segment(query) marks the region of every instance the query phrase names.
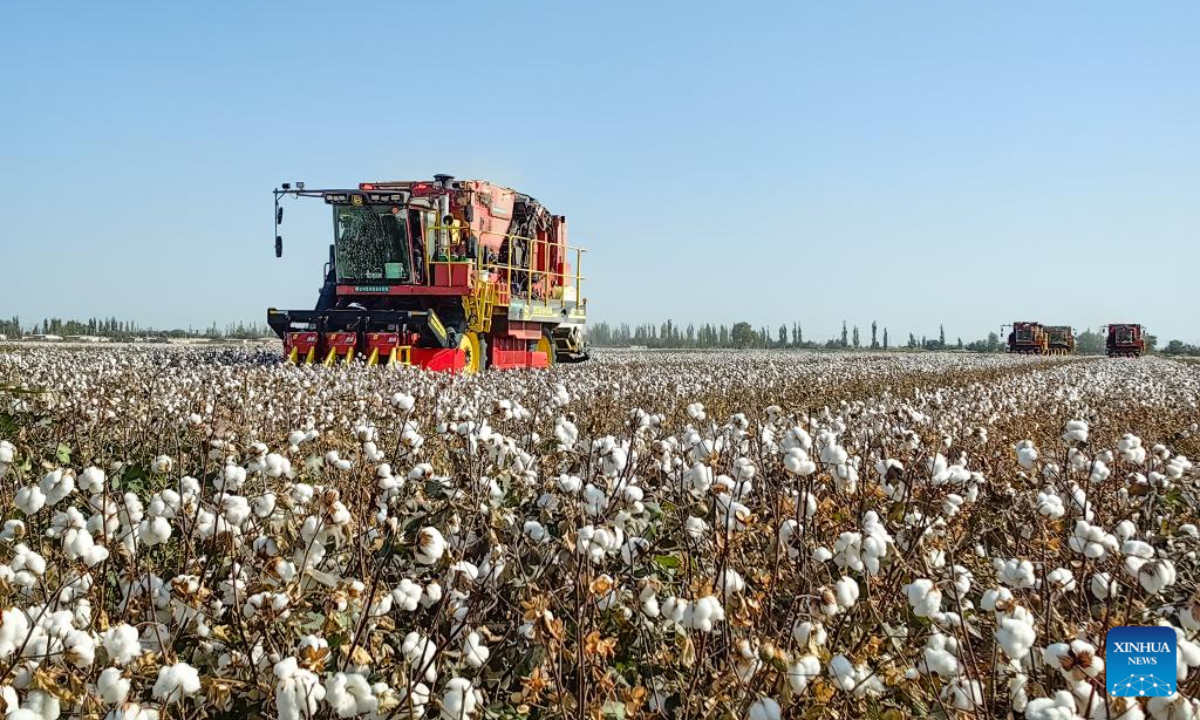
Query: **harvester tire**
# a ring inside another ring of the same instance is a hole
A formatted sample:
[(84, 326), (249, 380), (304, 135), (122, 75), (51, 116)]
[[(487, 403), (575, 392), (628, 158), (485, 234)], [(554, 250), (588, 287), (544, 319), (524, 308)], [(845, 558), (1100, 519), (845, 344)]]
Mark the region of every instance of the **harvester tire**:
[(487, 345), (486, 338), (480, 333), (468, 331), (461, 335), (457, 348), (465, 353), (465, 359), (463, 369), (463, 374), (474, 374), (486, 370), (487, 360)]
[(556, 347), (554, 339), (549, 329), (544, 329), (540, 339), (536, 341), (534, 351), (539, 352), (543, 352), (546, 354), (548, 367), (552, 367), (556, 364)]

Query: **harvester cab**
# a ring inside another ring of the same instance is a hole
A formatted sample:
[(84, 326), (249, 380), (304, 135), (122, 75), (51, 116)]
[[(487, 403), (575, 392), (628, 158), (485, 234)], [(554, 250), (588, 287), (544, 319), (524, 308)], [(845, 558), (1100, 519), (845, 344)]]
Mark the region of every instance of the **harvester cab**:
[(1139, 357), (1145, 353), (1145, 339), (1143, 326), (1136, 324), (1129, 324), (1110, 324), (1105, 328), (1106, 340), (1106, 354), (1110, 357)]
[(1007, 338), (1007, 352), (1011, 353), (1032, 354), (1047, 354), (1049, 350), (1049, 339), (1045, 328), (1041, 323), (1030, 321), (1016, 321), (1011, 324), (1012, 329)]
[(543, 367), (586, 360), (586, 299), (582, 297), (581, 261), (584, 249), (567, 246), (566, 217), (553, 215), (532, 197), (483, 181), (457, 181), (445, 174), (431, 180), (361, 183), (356, 189), (306, 189), (303, 183), (285, 184), (275, 190), (276, 256), (282, 255), (282, 200), (291, 197), (321, 198), (332, 210), (333, 237), (315, 310), (268, 310), (268, 323), (283, 341), (285, 358), (294, 363), (348, 363), (360, 358), (369, 364), (414, 365), (434, 370), (475, 372), (487, 368)]

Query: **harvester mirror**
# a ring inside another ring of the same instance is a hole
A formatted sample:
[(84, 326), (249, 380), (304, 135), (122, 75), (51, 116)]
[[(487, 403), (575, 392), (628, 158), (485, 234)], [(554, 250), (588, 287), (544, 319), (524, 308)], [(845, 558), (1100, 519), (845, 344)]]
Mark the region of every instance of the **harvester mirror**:
[(277, 235), (275, 238), (275, 253), (277, 258), (282, 257), (283, 245), (283, 241), (281, 236)]
[(278, 206), (276, 209), (276, 225), (280, 225), (282, 222), (284, 210), (283, 206)]

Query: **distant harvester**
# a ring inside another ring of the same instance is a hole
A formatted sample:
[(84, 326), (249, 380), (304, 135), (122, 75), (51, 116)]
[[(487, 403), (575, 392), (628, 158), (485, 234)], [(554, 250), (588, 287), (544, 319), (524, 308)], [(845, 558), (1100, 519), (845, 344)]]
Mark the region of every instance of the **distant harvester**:
[(1040, 322), (1030, 321), (1014, 321), (1012, 325), (1012, 329), (1007, 338), (1007, 353), (1033, 354), (1041, 355), (1049, 353), (1049, 337), (1044, 326)]
[(1048, 326), (1045, 328), (1048, 338), (1048, 346), (1049, 354), (1056, 355), (1065, 355), (1074, 354), (1076, 350), (1076, 340), (1073, 332), (1073, 328), (1069, 326)]
[(1144, 328), (1139, 324), (1120, 323), (1122, 324), (1109, 324), (1106, 328), (1106, 354), (1110, 357), (1139, 357), (1144, 354), (1146, 349)]

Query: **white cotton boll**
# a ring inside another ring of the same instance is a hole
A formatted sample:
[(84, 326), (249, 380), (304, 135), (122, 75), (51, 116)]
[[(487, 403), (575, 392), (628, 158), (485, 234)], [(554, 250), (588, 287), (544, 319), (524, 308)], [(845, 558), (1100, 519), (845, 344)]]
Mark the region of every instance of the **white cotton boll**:
[(731, 568), (727, 568), (718, 575), (716, 580), (717, 586), (722, 588), (726, 594), (739, 593), (745, 589), (746, 585), (745, 581), (738, 571)]
[(145, 520), (140, 523), (138, 531), (139, 540), (144, 544), (148, 546), (152, 546), (164, 543), (169, 539), (172, 533), (172, 528), (168, 520), (162, 517), (157, 517), (151, 520)]
[(1128, 540), (1136, 538), (1137, 533), (1137, 529), (1133, 522), (1126, 520), (1122, 520), (1115, 528), (1114, 533), (1117, 539), (1123, 543)]
[(128, 695), (131, 683), (129, 679), (123, 677), (119, 669), (110, 667), (103, 671), (97, 681), (97, 689), (101, 700), (107, 704), (119, 704), (125, 702)]
[(72, 471), (59, 469), (46, 474), (39, 484), (39, 488), (45, 496), (46, 504), (52, 507), (73, 493), (75, 489), (75, 478)]
[(999, 581), (1003, 584), (1016, 589), (1033, 588), (1036, 583), (1036, 577), (1031, 561), (1014, 559), (1004, 560), (997, 559), (992, 563), (998, 572)]
[(904, 586), (904, 591), (915, 615), (919, 617), (931, 617), (940, 610), (942, 595), (930, 579), (921, 578), (908, 585)]
[(338, 672), (331, 676), (325, 684), (326, 699), (339, 718), (347, 718), (375, 712), (380, 704), (372, 688), (363, 675), (354, 672), (348, 673)]
[(1033, 444), (1032, 440), (1023, 440), (1015, 446), (1018, 464), (1023, 468), (1027, 470), (1033, 469), (1039, 458), (1039, 454)]
[(423, 587), (407, 578), (403, 578), (392, 592), (394, 604), (397, 608), (409, 612), (414, 612), (420, 603), (423, 592)]
[(819, 676), (821, 671), (820, 661), (815, 655), (805, 654), (787, 666), (787, 679), (793, 694), (800, 695), (805, 691), (811, 681)]
[(275, 493), (266, 493), (255, 498), (252, 504), (252, 509), (255, 516), (259, 518), (267, 518), (274, 512), (277, 500)]
[(1070, 592), (1074, 590), (1076, 586), (1076, 580), (1071, 570), (1067, 568), (1057, 568), (1047, 574), (1046, 580), (1052, 590), (1060, 592)]
[(240, 490), (245, 484), (247, 475), (246, 469), (237, 465), (231, 463), (226, 464), (216, 484), (218, 490), (225, 492), (235, 492)]
[(464, 720), (474, 713), (479, 702), (477, 693), (470, 680), (456, 677), (447, 682), (442, 698), (441, 719), (446, 720)]
[(446, 544), (444, 537), (437, 528), (429, 526), (424, 528), (418, 533), (416, 543), (415, 558), (418, 563), (428, 565), (436, 564), (445, 554)]
[(943, 512), (947, 517), (952, 517), (958, 514), (964, 502), (964, 498), (957, 494), (949, 493), (943, 502)]
[(112, 661), (120, 665), (127, 665), (141, 654), (138, 632), (133, 626), (122, 623), (112, 627), (102, 634), (104, 648)]
[(265, 456), (265, 472), (268, 477), (277, 478), (291, 476), (292, 470), (290, 461), (286, 458), (276, 453), (271, 453)]
[(532, 520), (524, 522), (523, 529), (523, 533), (535, 543), (540, 543), (544, 541), (549, 537), (545, 527), (539, 522)]
[(1032, 622), (1032, 618), (1024, 613), (1014, 613), (1013, 616), (1003, 618), (995, 634), (996, 640), (1005, 654), (1012, 660), (1019, 661), (1029, 654), (1036, 640), (1037, 631)]
[[(1153, 720), (1194, 720), (1200, 717), (1200, 700), (1187, 698), (1177, 693), (1163, 697), (1150, 697), (1146, 707)], [(1122, 716), (1121, 720), (1126, 720)]]
[(965, 711), (971, 711), (983, 704), (983, 690), (981, 682), (964, 677), (956, 677), (945, 686), (939, 696), (940, 699), (954, 709)]
[(411, 412), (415, 406), (415, 398), (411, 395), (404, 393), (397, 393), (392, 396), (391, 402), (399, 411), (407, 414)]
[(106, 479), (106, 475), (104, 471), (94, 466), (90, 466), (81, 473), (78, 479), (78, 487), (83, 493), (94, 494), (99, 493), (104, 491)]
[(200, 691), (201, 685), (197, 670), (188, 664), (181, 662), (173, 665), (160, 667), (152, 693), (154, 699), (164, 702), (172, 702), (179, 701)]
[(1093, 483), (1100, 483), (1104, 481), (1110, 476), (1111, 472), (1107, 465), (1102, 461), (1098, 459), (1092, 463), (1089, 477), (1089, 481)]
[(295, 657), (287, 657), (274, 665), (273, 672), (277, 680), (275, 687), (275, 701), (279, 720), (300, 720), (315, 717), (321, 702), (325, 699), (326, 691), (316, 674), (300, 667)]
[(1068, 442), (1086, 442), (1088, 439), (1089, 428), (1088, 423), (1082, 420), (1071, 420), (1066, 425), (1062, 438)]
[(778, 703), (770, 698), (764, 697), (758, 699), (749, 706), (748, 715), (749, 720), (780, 720), (782, 711)]
[(823, 647), (827, 639), (827, 633), (823, 625), (818, 622), (807, 621), (799, 622), (794, 623), (792, 634), (793, 638), (802, 648), (810, 645), (814, 648)]
[(144, 707), (135, 702), (126, 702), (114, 708), (106, 715), (104, 720), (159, 720), (159, 711), (157, 710)]
[(654, 587), (649, 584), (644, 585), (639, 593), (639, 602), (641, 610), (648, 618), (655, 618), (659, 617), (661, 608)]
[(16, 494), (14, 503), (19, 510), (27, 516), (32, 516), (42, 509), (46, 504), (46, 496), (38, 486), (24, 486)]
[(479, 668), (486, 664), (490, 656), (490, 650), (482, 641), (480, 635), (476, 632), (471, 632), (467, 636), (463, 646), (463, 657), (471, 667)]
[(576, 494), (582, 489), (582, 481), (579, 477), (566, 474), (561, 474), (557, 479), (557, 485), (562, 492), (569, 494)]
[(820, 546), (813, 549), (811, 556), (815, 563), (823, 563), (827, 562), (834, 557), (833, 552), (827, 548)]
[(935, 632), (928, 640), (924, 652), (924, 662), (929, 673), (936, 674), (944, 678), (950, 678), (958, 675), (958, 662), (955, 653), (956, 645), (949, 642), (947, 637), (939, 632)]
[(439, 583), (432, 581), (423, 590), (420, 602), (422, 606), (427, 609), (441, 601), (443, 596), (443, 591)]
[(797, 446), (788, 450), (784, 456), (783, 461), (785, 470), (790, 474), (803, 477), (811, 475), (816, 472), (816, 466), (814, 462), (810, 460), (806, 452)]
[(1043, 516), (1053, 519), (1057, 519), (1063, 517), (1067, 512), (1061, 497), (1055, 492), (1051, 490), (1038, 492), (1037, 501), (1037, 511)]
[(1082, 720), (1076, 711), (1076, 704), (1071, 692), (1059, 690), (1050, 698), (1038, 698), (1028, 701), (1024, 711), (1025, 720)]
[(401, 647), (402, 652), (415, 673), (424, 670), (424, 681), (432, 683), (437, 680), (437, 668), (434, 659), (437, 653), (437, 646), (432, 641), (414, 630), (406, 635)]
[(859, 598), (860, 590), (857, 582), (851, 578), (843, 576), (835, 584), (835, 594), (838, 605), (844, 610), (853, 607)]
[(1089, 589), (1093, 596), (1102, 601), (1117, 597), (1119, 592), (1119, 583), (1113, 579), (1109, 573), (1105, 572), (1093, 574), (1089, 582)]

